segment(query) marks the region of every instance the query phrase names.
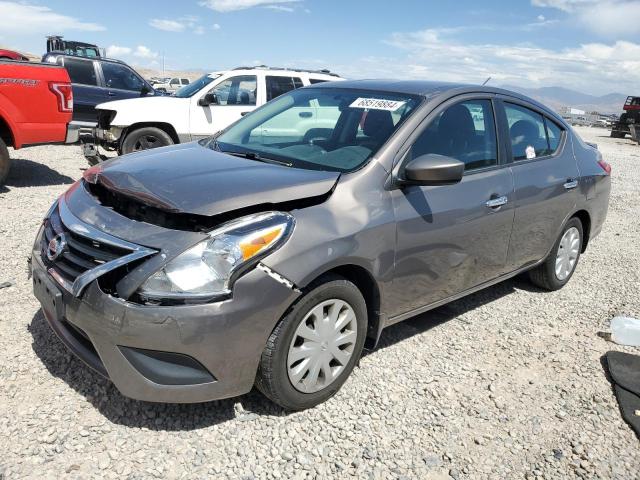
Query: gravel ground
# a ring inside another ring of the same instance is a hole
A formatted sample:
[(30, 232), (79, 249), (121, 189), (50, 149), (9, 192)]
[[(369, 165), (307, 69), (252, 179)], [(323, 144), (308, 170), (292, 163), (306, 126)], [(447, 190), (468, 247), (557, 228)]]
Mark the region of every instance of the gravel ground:
[(586, 141), (596, 141), (614, 171), (610, 212), (602, 234), (591, 243), (568, 287), (556, 293), (540, 292), (521, 279), (509, 281), (385, 330), (379, 348), (367, 354), (339, 394), (327, 403), (309, 411), (287, 414), (254, 392), (239, 398), (196, 405), (164, 405), (131, 401), (69, 354), (46, 325), (26, 275), (26, 259), (39, 223), (51, 202), (81, 175), (85, 163), (77, 147), (47, 146), (12, 152), (15, 164), (6, 187), (0, 187), (0, 283), (8, 279), (16, 284), (0, 290), (0, 478), (118, 478), (304, 478), (353, 477), (369, 479), (404, 478), (639, 478), (640, 454), (638, 439), (622, 419), (601, 363), (603, 354), (612, 349), (640, 352), (608, 343), (597, 335), (617, 313), (640, 316), (640, 203), (640, 147), (627, 140), (610, 139), (605, 130), (581, 129)]

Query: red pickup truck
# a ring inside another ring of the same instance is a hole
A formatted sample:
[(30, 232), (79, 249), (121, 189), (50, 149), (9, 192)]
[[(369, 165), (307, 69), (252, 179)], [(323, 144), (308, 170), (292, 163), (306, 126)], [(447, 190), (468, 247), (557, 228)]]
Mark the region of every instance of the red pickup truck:
[(67, 72), (64, 68), (54, 65), (0, 60), (0, 185), (5, 180), (10, 168), (10, 161), (7, 145), (17, 149), (31, 145), (55, 143), (74, 143), (78, 141), (79, 131), (70, 125), (73, 109), (73, 98), (70, 80)]

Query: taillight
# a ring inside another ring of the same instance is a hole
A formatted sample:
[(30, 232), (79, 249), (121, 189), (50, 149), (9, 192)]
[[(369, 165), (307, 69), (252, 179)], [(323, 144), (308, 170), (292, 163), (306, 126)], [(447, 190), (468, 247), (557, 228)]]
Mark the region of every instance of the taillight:
[(61, 112), (73, 112), (73, 96), (71, 84), (69, 83), (49, 82), (49, 88), (56, 96), (58, 103), (58, 110)]
[(603, 159), (599, 159), (597, 163), (608, 175), (610, 174), (612, 169), (610, 164), (609, 164), (605, 161)]

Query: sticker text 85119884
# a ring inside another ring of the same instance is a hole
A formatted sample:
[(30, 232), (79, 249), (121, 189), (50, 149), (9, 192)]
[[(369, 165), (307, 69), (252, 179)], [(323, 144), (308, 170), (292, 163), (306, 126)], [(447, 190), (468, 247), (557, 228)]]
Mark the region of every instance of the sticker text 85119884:
[(350, 104), (350, 108), (359, 108), (375, 110), (396, 111), (401, 107), (407, 102), (401, 101), (397, 101), (384, 99), (368, 98), (359, 98)]

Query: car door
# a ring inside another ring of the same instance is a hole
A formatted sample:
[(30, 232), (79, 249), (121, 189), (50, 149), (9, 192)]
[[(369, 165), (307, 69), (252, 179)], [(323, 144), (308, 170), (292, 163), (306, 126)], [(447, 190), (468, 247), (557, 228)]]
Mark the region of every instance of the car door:
[(563, 127), (544, 112), (525, 102), (507, 98), (501, 101), (499, 107), (503, 120), (511, 149), (510, 153), (510, 167), (514, 180), (514, 190), (515, 214), (513, 231), (509, 248), (508, 263), (513, 271), (544, 258), (556, 240), (563, 223), (573, 211), (577, 202), (579, 175), (577, 164)]
[(98, 73), (95, 61), (88, 59), (65, 57), (60, 57), (63, 65), (69, 74), (72, 84), (73, 97), (74, 102), (73, 117), (73, 122), (85, 122), (96, 123), (97, 117), (95, 106), (100, 103), (107, 101), (104, 89), (100, 85)]
[(104, 83), (106, 90), (107, 101), (135, 98), (145, 95), (149, 88), (145, 81), (130, 68), (125, 65), (109, 62), (99, 62), (101, 69)]
[[(221, 130), (256, 108), (259, 96), (258, 87), (258, 77), (254, 75), (237, 75), (221, 80), (211, 88), (202, 91), (192, 97), (190, 104), (190, 131), (192, 139), (197, 139), (209, 136)], [(201, 105), (200, 100), (208, 93), (215, 93), (216, 103)]]
[(406, 185), (392, 191), (394, 209), (397, 225), (397, 237), (395, 271), (390, 298), (394, 299), (393, 316), (401, 315), (448, 298), (505, 274), (507, 253), (514, 215), (512, 174), (504, 161), (504, 151), (498, 140), (493, 100), (489, 97), (465, 97), (448, 103), (427, 117), (426, 127), (421, 130), (402, 159), (398, 172), (410, 160), (424, 154), (433, 153), (455, 158), (465, 163), (465, 172), (461, 181), (453, 185), (431, 186)]

